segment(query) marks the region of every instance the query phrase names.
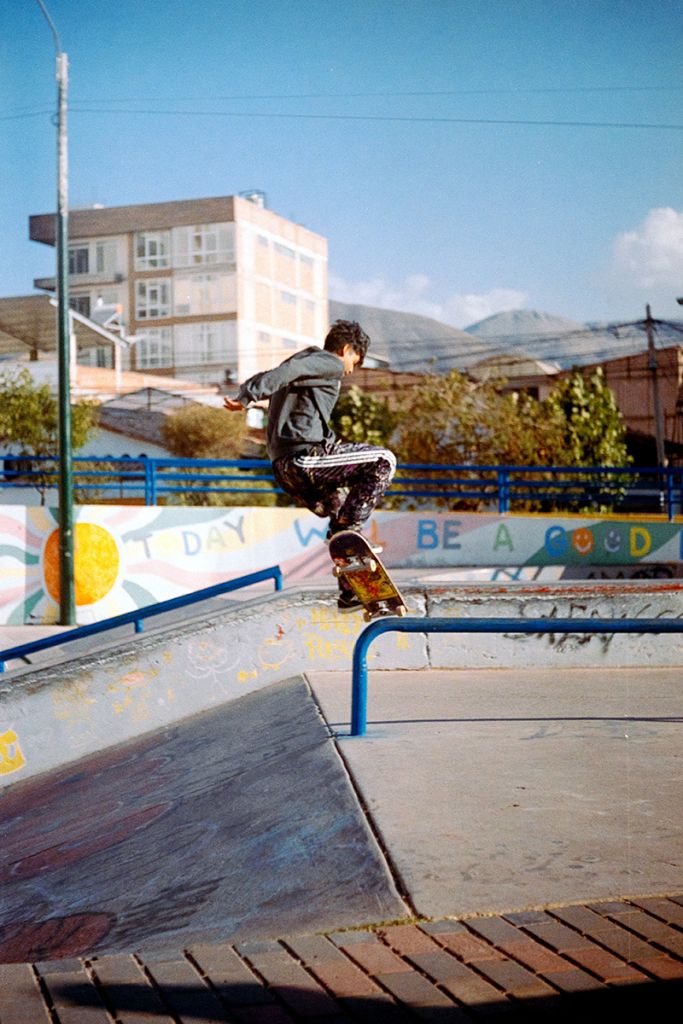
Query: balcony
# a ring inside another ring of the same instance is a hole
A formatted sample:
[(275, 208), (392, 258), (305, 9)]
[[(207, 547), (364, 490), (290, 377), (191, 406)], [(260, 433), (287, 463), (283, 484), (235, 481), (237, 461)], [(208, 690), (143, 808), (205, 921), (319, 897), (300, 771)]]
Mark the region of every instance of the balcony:
[[(125, 276), (122, 272), (104, 271), (69, 275), (69, 287), (105, 286), (121, 284), (126, 280)], [(32, 283), (36, 289), (54, 292), (56, 288), (56, 277), (37, 278)]]

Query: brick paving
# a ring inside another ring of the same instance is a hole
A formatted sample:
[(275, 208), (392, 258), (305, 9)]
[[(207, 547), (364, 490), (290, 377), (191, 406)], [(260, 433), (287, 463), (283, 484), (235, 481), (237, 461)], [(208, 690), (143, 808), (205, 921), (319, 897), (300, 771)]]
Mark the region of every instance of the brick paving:
[(284, 936), (277, 940), (193, 946), (181, 951), (122, 954), (39, 963), (0, 965), (0, 1024), (280, 1024), (405, 1024), (412, 1021), (454, 1022), (500, 1021), (604, 1021), (617, 1012), (641, 1012), (657, 1020), (679, 1015), (683, 991), (683, 893), (674, 895), (557, 907), (501, 915), (400, 923), (314, 935)]

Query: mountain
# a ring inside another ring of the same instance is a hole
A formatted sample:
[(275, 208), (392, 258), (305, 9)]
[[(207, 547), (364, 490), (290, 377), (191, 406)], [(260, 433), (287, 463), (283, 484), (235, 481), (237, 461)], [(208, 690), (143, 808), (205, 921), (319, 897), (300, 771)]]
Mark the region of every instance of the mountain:
[[(582, 324), (561, 316), (525, 309), (497, 313), (462, 330), (420, 315), (394, 310), (329, 300), (330, 319), (356, 319), (372, 338), (370, 353), (388, 364), (392, 370), (446, 372), (452, 368), (465, 369), (481, 361), (505, 354), (513, 357), (558, 364), (561, 369), (587, 365), (636, 354), (645, 350), (648, 342), (643, 322), (622, 325), (605, 323)], [(655, 325), (655, 347), (660, 348), (683, 344), (683, 323)]]
[[(634, 355), (646, 349), (648, 342), (643, 322), (623, 325), (606, 323), (581, 324), (563, 317), (532, 310), (515, 310), (496, 314), (466, 328), (466, 332), (490, 344), (496, 351), (528, 356), (535, 360), (554, 361), (563, 369), (597, 363), (612, 359)], [(683, 325), (662, 324), (655, 327), (655, 344), (657, 348), (683, 344)]]
[(497, 346), (506, 340), (515, 345), (520, 339), (529, 337), (538, 338), (551, 337), (583, 331), (585, 325), (564, 317), (528, 309), (499, 312), (464, 329), (467, 333), (494, 340)]
[(575, 364), (579, 353), (592, 356), (582, 361), (591, 362), (595, 340), (591, 332), (587, 333), (584, 325), (564, 317), (533, 310), (522, 309), (500, 312), (467, 327), (466, 332), (490, 344), (497, 354), (510, 353), (536, 360), (551, 361), (563, 368)]
[(424, 372), (428, 371), (445, 372), (453, 368), (462, 369), (492, 353), (492, 348), (485, 339), (479, 340), (468, 333), (430, 318), (410, 313), (358, 304), (352, 304), (329, 300), (329, 320), (345, 319), (358, 321), (371, 338), (370, 354), (389, 364), (391, 369), (399, 371)]

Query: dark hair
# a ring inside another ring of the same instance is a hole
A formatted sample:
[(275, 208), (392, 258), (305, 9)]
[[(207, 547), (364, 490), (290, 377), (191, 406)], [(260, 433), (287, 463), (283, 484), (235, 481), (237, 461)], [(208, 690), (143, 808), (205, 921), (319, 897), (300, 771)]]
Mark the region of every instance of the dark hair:
[(347, 344), (351, 345), (353, 349), (360, 357), (358, 365), (362, 365), (370, 343), (370, 339), (357, 322), (339, 319), (331, 327), (325, 339), (324, 346), (325, 350), (336, 353), (341, 353)]

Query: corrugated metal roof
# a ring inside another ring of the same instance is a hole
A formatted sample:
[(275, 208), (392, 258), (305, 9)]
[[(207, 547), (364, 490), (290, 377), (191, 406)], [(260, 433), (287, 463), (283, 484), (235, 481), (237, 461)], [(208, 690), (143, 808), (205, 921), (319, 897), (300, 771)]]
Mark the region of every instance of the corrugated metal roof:
[[(49, 295), (36, 295), (0, 298), (0, 354), (13, 354), (28, 350), (34, 350), (38, 352), (48, 352), (57, 350), (57, 309), (51, 303)], [(74, 320), (73, 325), (78, 347), (89, 348), (102, 345), (104, 341), (102, 333), (82, 322)]]

